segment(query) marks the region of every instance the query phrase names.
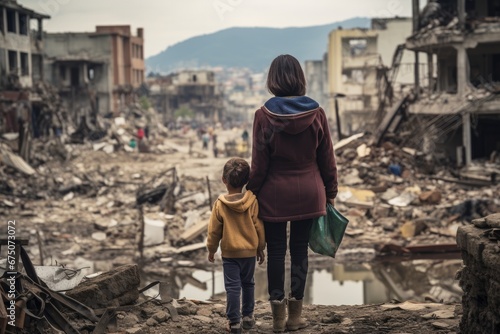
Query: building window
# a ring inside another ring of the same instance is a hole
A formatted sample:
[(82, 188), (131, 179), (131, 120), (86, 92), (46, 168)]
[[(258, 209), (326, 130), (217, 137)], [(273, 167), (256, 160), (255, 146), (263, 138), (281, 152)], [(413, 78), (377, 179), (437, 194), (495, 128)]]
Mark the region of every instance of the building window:
[(92, 81), (93, 79), (94, 81), (95, 75), (95, 71), (93, 67), (90, 67), (88, 70), (88, 79)]
[(29, 28), (29, 24), (28, 15), (23, 14), (19, 14), (19, 33), (22, 35), (28, 35)]
[(66, 80), (66, 67), (63, 65), (62, 64), (59, 68), (59, 75), (61, 80), (64, 81)]
[(5, 34), (4, 17), (4, 8), (2, 7), (0, 7), (0, 32), (3, 34)]
[(9, 70), (12, 74), (12, 72), (17, 73), (18, 64), (17, 63), (17, 51), (13, 51), (9, 50), (8, 53), (9, 66)]
[(14, 10), (8, 9), (7, 10), (7, 31), (13, 33), (17, 33), (16, 24), (16, 13)]
[(70, 79), (72, 88), (73, 87), (79, 87), (80, 83), (80, 68), (78, 67), (72, 67), (71, 70), (71, 77)]
[(29, 76), (30, 73), (29, 68), (28, 54), (23, 52), (21, 52), (20, 55), (21, 71), (21, 75), (24, 76)]

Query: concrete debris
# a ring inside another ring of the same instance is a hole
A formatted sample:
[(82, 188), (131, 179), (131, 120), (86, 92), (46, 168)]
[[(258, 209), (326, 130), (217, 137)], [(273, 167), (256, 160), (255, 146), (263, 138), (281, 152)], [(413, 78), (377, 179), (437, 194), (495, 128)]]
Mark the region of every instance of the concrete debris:
[(67, 296), (71, 297), (92, 308), (99, 308), (114, 307), (133, 303), (139, 298), (139, 292), (138, 290), (140, 282), (138, 265), (126, 265), (117, 268), (109, 272), (104, 273), (94, 278), (84, 281), (72, 290), (67, 292)]
[(472, 222), (476, 227), (481, 228), (500, 228), (500, 213), (496, 213), (483, 218), (474, 219)]
[[(69, 268), (82, 268), (88, 278), (66, 294), (97, 310), (107, 307), (128, 307), (143, 302), (139, 287), (138, 269), (128, 269), (126, 274), (113, 267), (137, 262), (145, 275), (161, 278), (160, 292), (162, 308), (136, 314), (138, 320), (115, 318), (128, 324), (119, 328), (123, 332), (137, 333), (168, 328), (179, 318), (196, 324), (204, 333), (224, 319), (224, 306), (219, 313), (214, 307), (201, 310), (196, 304), (179, 298), (186, 284), (204, 291), (208, 289), (206, 282), (193, 273), (201, 268), (207, 268), (205, 244), (210, 207), (217, 196), (226, 190), (220, 180), (221, 168), (226, 158), (216, 158), (201, 148), (201, 139), (196, 143), (196, 130), (189, 127), (177, 129), (155, 128), (144, 143), (150, 152), (141, 154), (141, 145), (131, 139), (137, 139), (135, 119), (124, 116), (120, 118), (98, 120), (103, 124), (96, 126), (87, 120), (80, 120), (75, 126), (69, 121), (62, 136), (40, 144), (37, 139), (31, 142), (33, 153), (28, 165), (37, 172), (32, 175), (10, 165), (0, 165), (0, 216), (21, 217), (29, 227), (43, 232), (40, 250), (31, 247), (29, 251), (33, 258), (43, 257)], [(339, 253), (339, 258), (357, 262), (386, 257), (405, 258), (450, 253), (457, 228), (472, 219), (487, 216), (497, 211), (500, 187), (490, 178), (497, 168), (489, 162), (478, 162), (478, 168), (460, 172), (455, 168), (428, 157), (417, 149), (404, 145), (394, 136), (379, 146), (373, 145), (369, 134), (362, 133), (335, 143), (339, 172), (339, 192), (336, 201), (337, 209), (346, 214), (351, 222)], [(214, 127), (219, 139), (236, 140), (242, 132)], [(487, 229), (498, 228), (493, 216), (474, 223)], [(332, 324), (343, 326), (343, 319), (329, 315), (323, 325)], [(392, 281), (392, 287), (403, 296), (410, 294), (409, 290), (402, 290)], [(431, 295), (439, 300), (438, 295), (449, 293), (441, 291)], [(59, 277), (55, 275), (47, 281), (56, 283)], [(435, 310), (421, 308), (422, 315)], [(141, 108), (134, 107), (131, 113), (139, 113)], [(481, 173), (481, 166), (487, 166), (487, 173)], [(102, 273), (89, 279), (89, 273)], [(492, 230), (489, 237), (494, 238), (497, 232)], [(62, 288), (55, 284), (55, 291)]]
[(21, 172), (27, 175), (32, 175), (36, 174), (36, 172), (24, 159), (13, 153), (3, 148), (0, 149), (0, 154), (2, 157), (2, 162), (6, 165), (16, 169)]
[(144, 246), (149, 246), (161, 244), (164, 242), (165, 228), (166, 222), (159, 220), (155, 220), (144, 217), (145, 224), (144, 237)]

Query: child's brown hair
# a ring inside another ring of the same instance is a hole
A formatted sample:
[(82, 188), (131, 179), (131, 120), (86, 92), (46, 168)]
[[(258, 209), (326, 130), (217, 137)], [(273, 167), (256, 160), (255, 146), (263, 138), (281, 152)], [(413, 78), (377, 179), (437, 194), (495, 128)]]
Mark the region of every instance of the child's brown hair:
[(241, 158), (232, 158), (227, 161), (223, 169), (223, 173), (222, 177), (228, 184), (235, 188), (242, 187), (249, 182), (250, 167), (247, 161)]

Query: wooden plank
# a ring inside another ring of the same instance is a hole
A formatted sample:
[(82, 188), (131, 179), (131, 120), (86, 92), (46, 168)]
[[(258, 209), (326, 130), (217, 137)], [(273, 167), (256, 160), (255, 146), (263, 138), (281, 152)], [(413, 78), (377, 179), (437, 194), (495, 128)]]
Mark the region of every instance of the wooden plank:
[(198, 223), (194, 225), (181, 234), (180, 239), (186, 242), (190, 242), (207, 230), (209, 221), (205, 220)]
[(424, 245), (420, 245), (408, 246), (404, 247), (411, 252), (414, 253), (432, 253), (453, 252), (459, 252), (460, 250), (457, 245), (456, 243), (449, 243), (451, 244)]

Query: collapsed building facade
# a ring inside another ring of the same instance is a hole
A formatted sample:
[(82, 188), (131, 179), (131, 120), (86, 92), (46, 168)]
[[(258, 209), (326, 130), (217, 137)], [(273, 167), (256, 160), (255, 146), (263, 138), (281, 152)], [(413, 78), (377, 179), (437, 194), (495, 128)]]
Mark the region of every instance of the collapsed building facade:
[[(0, 122), (2, 132), (18, 132), (20, 121), (27, 122), (32, 118), (30, 114), (32, 102), (37, 100), (36, 96), (28, 91), (35, 82), (43, 79), (42, 59), (43, 47), (42, 31), (43, 27), (43, 20), (49, 18), (49, 16), (41, 14), (20, 5), (15, 1), (1, 1), (0, 6), (0, 108), (2, 115)], [(33, 21), (37, 22), (38, 26), (36, 31), (31, 31)]]
[(150, 96), (157, 111), (163, 115), (163, 123), (175, 122), (178, 117), (189, 118), (201, 122), (209, 121), (212, 122), (218, 122), (222, 117), (223, 103), (222, 92), (217, 82), (213, 71), (205, 70), (187, 70), (165, 76), (160, 76), (149, 79)]
[(427, 151), (432, 151), (440, 148), (453, 161), (460, 165), (469, 165), (474, 158), (489, 158), (500, 150), (500, 99), (498, 94), (500, 87), (500, 2), (495, 0), (447, 0), (429, 1), (424, 9), (420, 11), (420, 0), (413, 0), (413, 34), (406, 40), (406, 48), (415, 52), (417, 62), (423, 52), (427, 55), (429, 81), (426, 86), (421, 79), (423, 74), (417, 69), (415, 73), (415, 101), (407, 107), (413, 126), (411, 137), (414, 144)]
[[(400, 45), (404, 43), (412, 28), (412, 18), (397, 18), (377, 19), (372, 20), (371, 29), (353, 29), (345, 30), (340, 28), (332, 31), (329, 35), (328, 56), (328, 89), (327, 87), (329, 118), (334, 118), (333, 112), (337, 110), (340, 116), (342, 132), (347, 135), (358, 131), (370, 129), (375, 125), (377, 118), (377, 112), (387, 93), (393, 94), (401, 91), (413, 82), (413, 72), (408, 70), (409, 66), (414, 66), (410, 53), (403, 53), (404, 49)], [(394, 68), (400, 69), (399, 73), (388, 70)]]
[[(0, 133), (19, 133), (18, 149), (22, 156), (27, 157), (29, 153), (27, 144), (31, 135), (30, 129), (34, 129), (35, 137), (38, 133), (38, 124), (42, 114), (43, 105), (39, 95), (32, 88), (35, 84), (43, 79), (43, 64), (42, 60), (43, 52), (43, 20), (50, 17), (36, 12), (19, 4), (14, 0), (0, 2)], [(37, 29), (32, 32), (32, 27)]]
[(132, 34), (130, 25), (121, 26), (97, 26), (95, 32), (80, 33), (70, 32), (45, 34), (46, 48), (44, 66), (47, 78), (59, 91), (65, 105), (75, 119), (89, 111), (93, 114), (110, 115), (116, 116), (121, 114), (123, 108), (133, 100), (135, 90), (143, 84), (145, 67), (144, 58), (144, 30), (138, 27), (136, 36)]

